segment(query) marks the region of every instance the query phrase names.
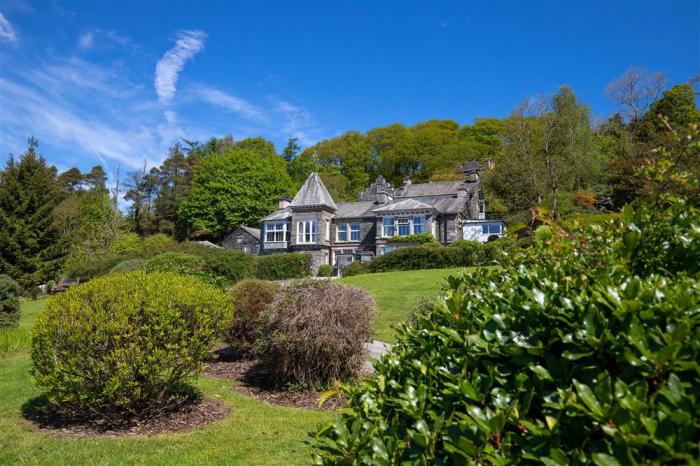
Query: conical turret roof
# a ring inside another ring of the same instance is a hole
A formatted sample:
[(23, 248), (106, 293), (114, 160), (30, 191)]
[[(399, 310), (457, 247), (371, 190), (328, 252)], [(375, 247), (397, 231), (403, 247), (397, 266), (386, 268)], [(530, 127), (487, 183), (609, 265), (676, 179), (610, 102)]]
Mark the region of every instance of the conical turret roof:
[(304, 207), (323, 206), (328, 207), (334, 210), (337, 210), (337, 206), (323, 183), (320, 177), (316, 172), (312, 172), (307, 179), (304, 184), (296, 194), (291, 203), (291, 207)]

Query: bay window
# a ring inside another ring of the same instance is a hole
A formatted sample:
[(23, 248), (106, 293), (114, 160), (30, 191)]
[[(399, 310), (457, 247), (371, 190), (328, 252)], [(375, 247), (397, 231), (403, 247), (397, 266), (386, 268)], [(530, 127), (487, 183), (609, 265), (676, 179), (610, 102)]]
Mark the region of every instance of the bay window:
[(307, 220), (305, 221), (299, 221), (297, 224), (297, 243), (302, 244), (312, 244), (317, 242), (317, 224), (316, 220)]
[(425, 216), (414, 216), (413, 219), (413, 234), (420, 234), (425, 233)]
[(410, 229), (410, 219), (408, 218), (399, 218), (397, 219), (398, 231), (398, 236), (408, 236), (411, 234)]
[(287, 240), (287, 222), (269, 222), (265, 224), (265, 242), (283, 242)]

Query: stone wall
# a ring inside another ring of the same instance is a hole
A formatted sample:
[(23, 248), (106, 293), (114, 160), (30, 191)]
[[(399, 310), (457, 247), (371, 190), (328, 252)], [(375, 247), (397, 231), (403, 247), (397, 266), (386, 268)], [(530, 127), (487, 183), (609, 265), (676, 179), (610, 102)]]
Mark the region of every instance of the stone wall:
[(244, 230), (239, 228), (226, 237), (221, 244), (224, 248), (243, 250), (242, 251), (256, 255), (259, 253), (259, 241), (249, 233)]

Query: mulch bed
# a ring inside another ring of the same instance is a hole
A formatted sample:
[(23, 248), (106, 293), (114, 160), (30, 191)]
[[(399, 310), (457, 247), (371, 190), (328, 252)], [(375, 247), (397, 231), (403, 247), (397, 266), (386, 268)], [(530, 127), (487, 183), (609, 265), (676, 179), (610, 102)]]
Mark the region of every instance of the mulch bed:
[(146, 435), (177, 432), (188, 430), (226, 417), (230, 411), (229, 407), (212, 399), (203, 398), (195, 400), (175, 410), (165, 411), (149, 418), (132, 420), (122, 425), (117, 426), (100, 424), (57, 415), (45, 409), (39, 409), (25, 416), (30, 421), (41, 431), (50, 433), (59, 437), (80, 437), (107, 436), (112, 437)]
[(318, 407), (319, 391), (314, 390), (300, 391), (286, 389), (277, 385), (272, 377), (263, 365), (254, 359), (233, 360), (219, 359), (208, 363), (203, 373), (207, 376), (236, 381), (233, 390), (241, 394), (277, 405), (310, 409), (333, 410), (346, 406), (346, 400), (342, 398), (334, 398), (327, 401), (322, 407)]

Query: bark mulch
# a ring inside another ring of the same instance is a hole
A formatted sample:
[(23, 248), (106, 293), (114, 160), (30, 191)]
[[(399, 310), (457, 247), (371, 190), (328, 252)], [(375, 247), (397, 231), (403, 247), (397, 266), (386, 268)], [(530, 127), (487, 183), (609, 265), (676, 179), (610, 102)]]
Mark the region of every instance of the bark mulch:
[(298, 390), (278, 385), (272, 376), (261, 363), (254, 359), (233, 360), (222, 358), (208, 363), (203, 373), (207, 376), (236, 381), (233, 390), (241, 394), (276, 405), (309, 409), (334, 410), (346, 406), (346, 400), (342, 398), (334, 398), (327, 401), (322, 407), (317, 406), (320, 392), (316, 390)]
[[(61, 416), (51, 412), (45, 406), (36, 406), (32, 408), (25, 409), (24, 417), (35, 425), (39, 431), (50, 433), (58, 437), (87, 437), (102, 436), (113, 437), (147, 435), (185, 431), (226, 417), (230, 411), (228, 406), (215, 400), (204, 398), (194, 400), (174, 410), (164, 411), (147, 418), (130, 420), (118, 425), (107, 425), (89, 421)], [(44, 404), (39, 400), (39, 405)]]

